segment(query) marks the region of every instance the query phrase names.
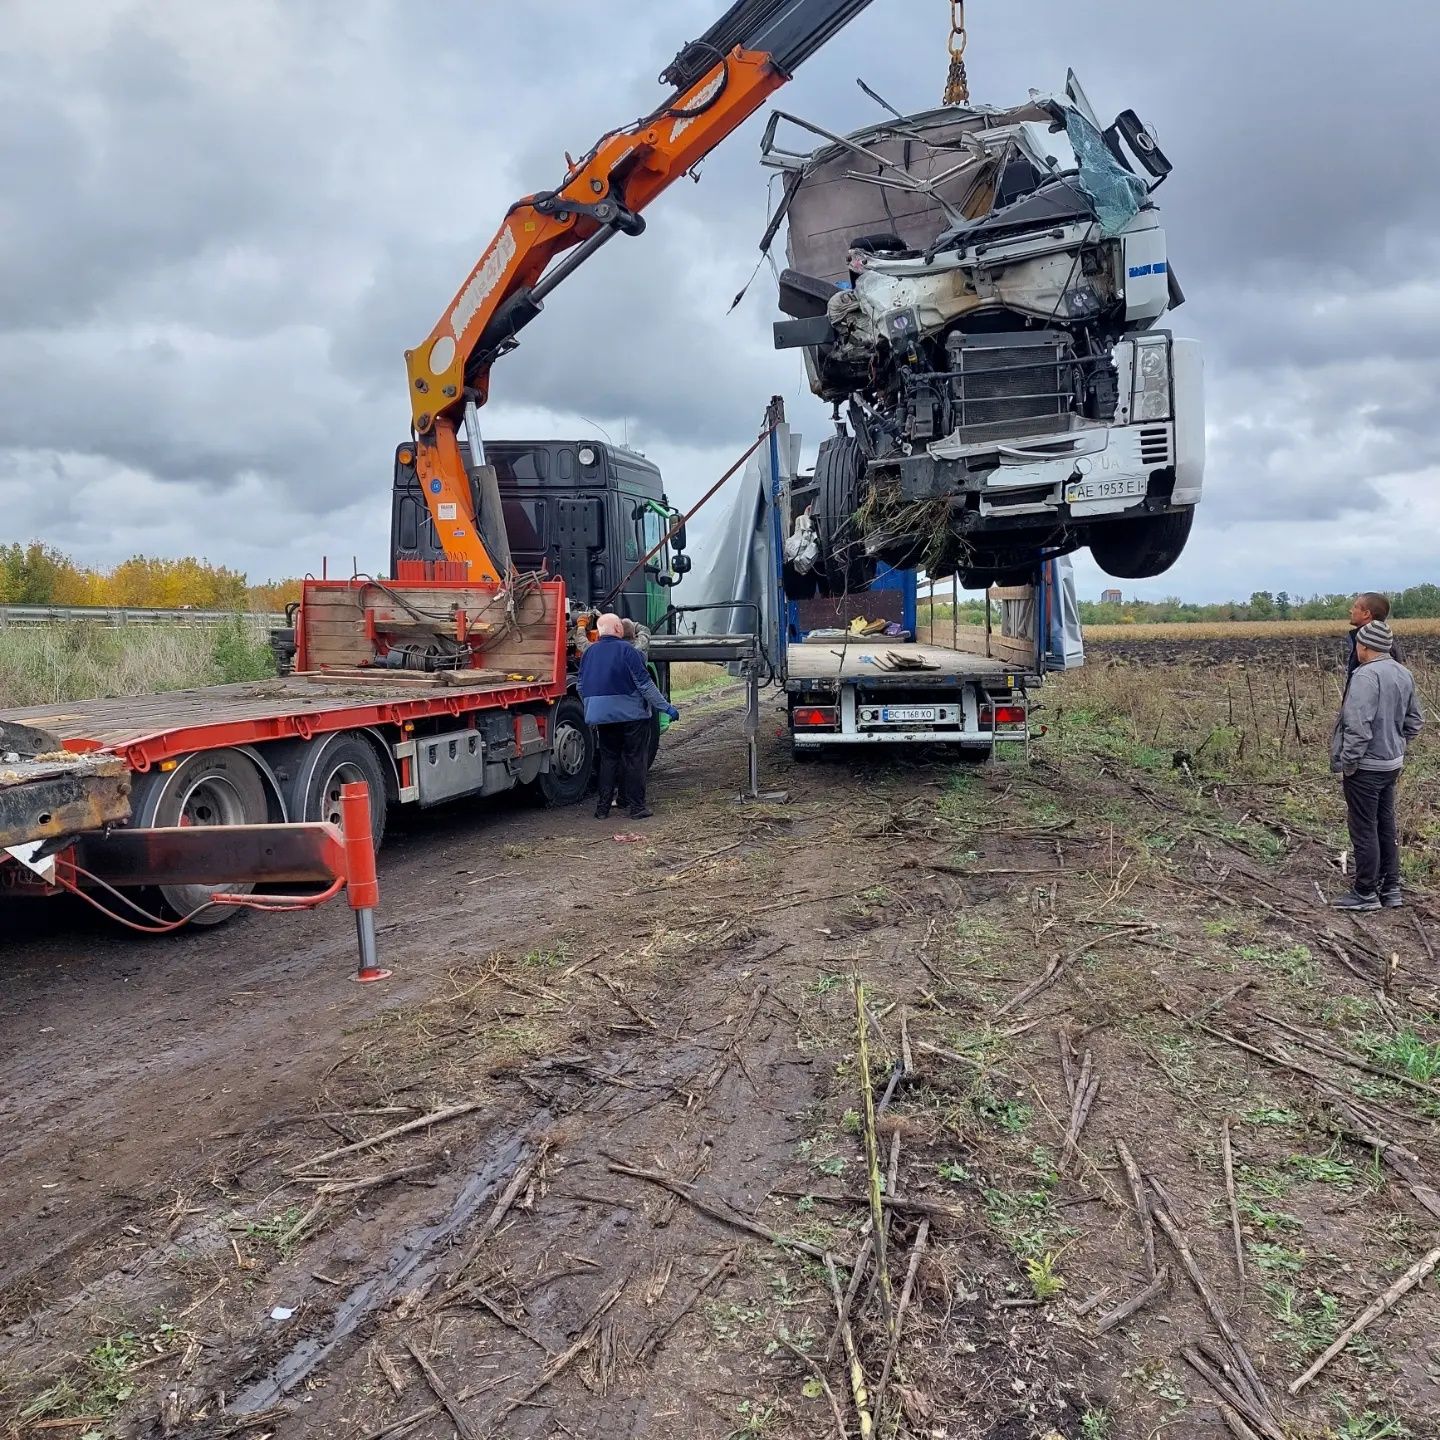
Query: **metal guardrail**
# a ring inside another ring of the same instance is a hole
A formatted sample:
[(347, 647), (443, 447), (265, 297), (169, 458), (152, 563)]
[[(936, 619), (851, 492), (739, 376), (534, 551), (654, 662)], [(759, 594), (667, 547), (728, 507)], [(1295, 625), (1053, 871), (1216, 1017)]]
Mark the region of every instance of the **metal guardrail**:
[(0, 628), (11, 626), (37, 626), (82, 623), (94, 624), (106, 628), (164, 625), (216, 625), (238, 619), (258, 625), (284, 626), (284, 615), (277, 613), (267, 613), (126, 607), (84, 606), (68, 607), (56, 606), (0, 605)]

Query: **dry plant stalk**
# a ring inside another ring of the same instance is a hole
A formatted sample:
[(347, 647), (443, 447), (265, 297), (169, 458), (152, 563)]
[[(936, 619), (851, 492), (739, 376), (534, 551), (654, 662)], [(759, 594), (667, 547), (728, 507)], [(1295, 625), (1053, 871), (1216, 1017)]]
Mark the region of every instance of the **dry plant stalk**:
[(839, 1331), (847, 1359), (853, 1397), (857, 1412), (861, 1440), (872, 1440), (874, 1429), (873, 1419), (869, 1406), (868, 1386), (856, 1347), (848, 1316), (848, 1309), (840, 1288), (834, 1258), (827, 1253), (824, 1258), (829, 1283), (839, 1319)]
[(1432, 1250), (1413, 1265), (1380, 1295), (1375, 1298), (1358, 1317), (1347, 1326), (1305, 1372), (1290, 1384), (1289, 1391), (1293, 1396), (1311, 1382), (1346, 1346), (1357, 1335), (1363, 1332), (1370, 1324), (1428, 1276), (1440, 1263), (1440, 1247)]
[(894, 1302), (887, 1262), (886, 1227), (873, 1087), (871, 1077), (868, 1040), (869, 1020), (865, 1002), (863, 982), (857, 974), (852, 979), (857, 1019), (857, 1047), (863, 1108), (862, 1114), (869, 1200), (876, 1267), (883, 1313), (888, 1333), (893, 1337), (895, 1332)]
[(443, 1108), (401, 1125), (389, 1128), (370, 1138), (328, 1151), (287, 1169), (286, 1175), (306, 1173), (315, 1166), (355, 1153), (372, 1148), (391, 1139), (453, 1119), (480, 1109), (480, 1101), (463, 1103)]
[(1147, 1273), (1153, 1279), (1157, 1273), (1155, 1235), (1148, 1194), (1135, 1160), (1124, 1140), (1114, 1141), (1114, 1148), (1127, 1177), (1142, 1232)]
[(1096, 1335), (1102, 1335), (1130, 1318), (1169, 1286), (1170, 1268), (1162, 1266), (1148, 1285), (1101, 1318), (1096, 1322)]
[(1222, 1133), (1222, 1157), (1240, 1297), (1243, 1301), (1246, 1282), (1243, 1243), (1234, 1173), (1234, 1165), (1231, 1132), (1231, 1121), (1228, 1116), (1223, 1120)]
[(1188, 1244), (1183, 1233), (1164, 1203), (1152, 1205), (1152, 1213), (1176, 1253), (1221, 1335), (1230, 1347), (1240, 1371), (1267, 1415), (1274, 1416), (1263, 1385), (1243, 1343)]

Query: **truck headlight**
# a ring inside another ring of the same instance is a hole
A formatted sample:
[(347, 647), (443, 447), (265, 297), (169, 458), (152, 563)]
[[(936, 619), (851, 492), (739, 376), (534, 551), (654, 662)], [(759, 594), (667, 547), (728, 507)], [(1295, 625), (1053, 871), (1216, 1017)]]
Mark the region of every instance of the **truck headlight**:
[(1153, 421), (1167, 419), (1171, 412), (1170, 392), (1171, 386), (1171, 371), (1168, 343), (1138, 344), (1132, 406), (1132, 413), (1136, 421)]

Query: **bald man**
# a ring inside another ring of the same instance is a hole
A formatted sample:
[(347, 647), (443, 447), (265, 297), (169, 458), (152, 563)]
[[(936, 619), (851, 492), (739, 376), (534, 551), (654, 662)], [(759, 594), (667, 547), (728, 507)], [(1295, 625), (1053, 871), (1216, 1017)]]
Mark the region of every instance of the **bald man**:
[(652, 712), (664, 712), (677, 721), (679, 712), (652, 681), (640, 651), (625, 639), (621, 617), (609, 612), (599, 617), (596, 627), (599, 637), (585, 652), (580, 664), (578, 688), (585, 705), (587, 722), (595, 728), (599, 752), (599, 779), (596, 818), (608, 818), (618, 787), (634, 820), (649, 818), (653, 813), (646, 804), (646, 783)]

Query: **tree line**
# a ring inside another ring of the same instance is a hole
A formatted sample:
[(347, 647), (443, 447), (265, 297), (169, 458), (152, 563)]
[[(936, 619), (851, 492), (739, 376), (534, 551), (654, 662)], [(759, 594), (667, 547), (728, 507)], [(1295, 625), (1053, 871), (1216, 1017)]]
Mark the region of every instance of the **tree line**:
[[(1264, 590), (1253, 592), (1248, 600), (1203, 604), (1186, 602), (1176, 597), (1155, 601), (1130, 600), (1117, 604), (1081, 600), (1079, 607), (1083, 624), (1164, 623), (1216, 623), (1250, 621), (1317, 620), (1345, 620), (1349, 614), (1354, 593), (1316, 594), (1306, 597)], [(1395, 619), (1440, 618), (1440, 586), (1427, 583), (1400, 590), (1386, 590)]]
[[(1200, 604), (1173, 597), (1157, 601), (1130, 600), (1119, 603), (1079, 600), (1080, 619), (1084, 625), (1206, 623), (1301, 620), (1346, 620), (1354, 594), (1315, 594), (1308, 597), (1292, 596), (1286, 592), (1255, 591), (1248, 600)], [(1423, 619), (1440, 617), (1440, 586), (1426, 583), (1404, 589), (1383, 591), (1391, 601), (1393, 619)], [(960, 624), (984, 624), (985, 600), (977, 595), (960, 601), (956, 613)], [(949, 623), (951, 607), (936, 600), (936, 615)], [(928, 618), (928, 601), (920, 601), (921, 620)]]
[(0, 605), (106, 606), (169, 609), (187, 608), (239, 612), (277, 612), (300, 595), (299, 579), (250, 584), (245, 573), (189, 556), (171, 559), (136, 555), (110, 569), (83, 567), (54, 547), (38, 542), (0, 544)]

